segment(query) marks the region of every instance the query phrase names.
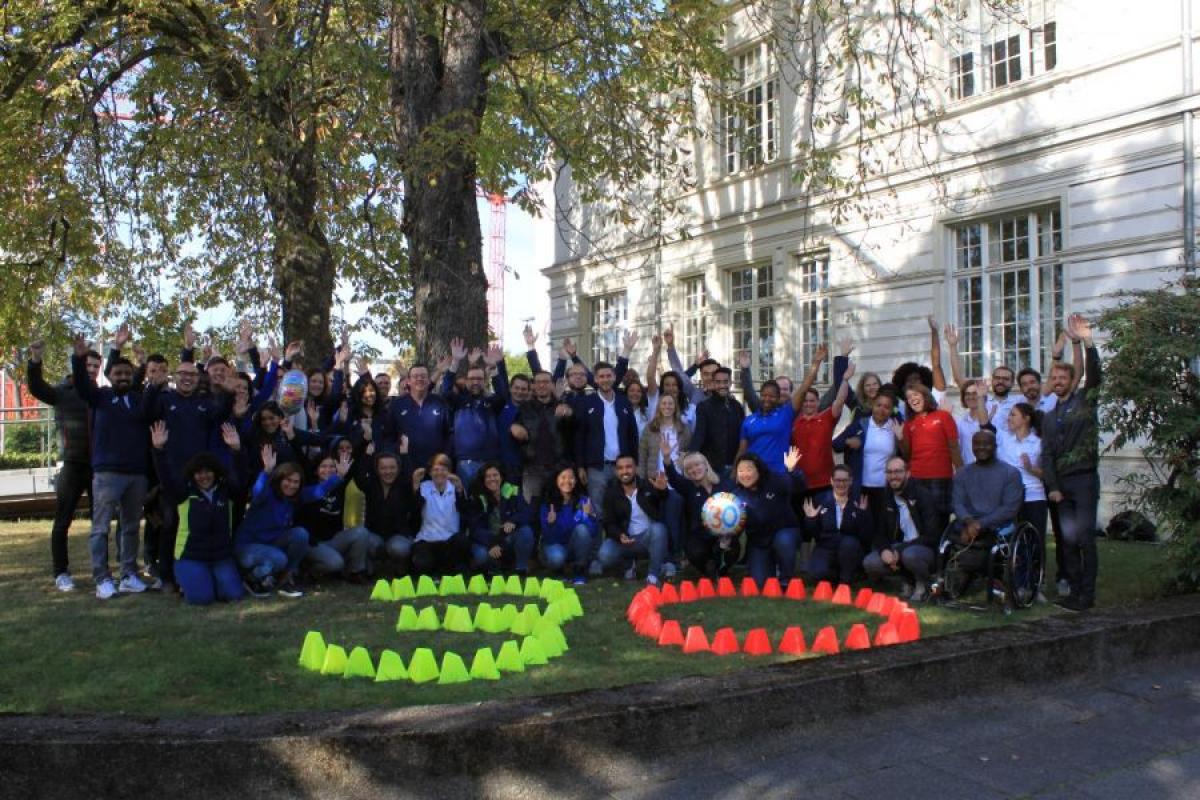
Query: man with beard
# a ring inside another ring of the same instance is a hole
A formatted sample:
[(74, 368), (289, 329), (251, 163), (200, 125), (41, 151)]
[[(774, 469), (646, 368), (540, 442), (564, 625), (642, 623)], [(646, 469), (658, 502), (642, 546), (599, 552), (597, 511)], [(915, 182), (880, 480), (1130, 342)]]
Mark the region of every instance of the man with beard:
[(885, 470), (887, 484), (873, 544), (873, 550), (863, 560), (863, 570), (873, 579), (899, 574), (905, 582), (901, 593), (912, 602), (919, 602), (927, 596), (928, 583), (936, 562), (936, 552), (941, 531), (920, 529), (917, 522), (924, 517), (914, 509), (917, 501), (907, 491), (909, 474), (906, 462), (897, 455), (887, 459)]
[(523, 445), (524, 455), (523, 492), (527, 502), (534, 503), (539, 499), (556, 465), (573, 458), (573, 428), (570, 423), (573, 412), (570, 403), (557, 400), (554, 395), (554, 382), (551, 373), (543, 370), (534, 372), (532, 398), (521, 404), (517, 420), (509, 427), (512, 437)]
[[(452, 362), (443, 379), (442, 394), (452, 411), (453, 449), (456, 461), (456, 473), (466, 487), (471, 485), (478, 470), (484, 463), (498, 460), (500, 451), (498, 419), (509, 399), (507, 376), (502, 351), (497, 347), (491, 347), (483, 357), (484, 368), (476, 362), (481, 354), (478, 350), (472, 351), (467, 370), (465, 392), (455, 389), (456, 373), (467, 353), (462, 339), (456, 338), (450, 342)], [(494, 369), (493, 392), (490, 396), (485, 393), (487, 369)]]

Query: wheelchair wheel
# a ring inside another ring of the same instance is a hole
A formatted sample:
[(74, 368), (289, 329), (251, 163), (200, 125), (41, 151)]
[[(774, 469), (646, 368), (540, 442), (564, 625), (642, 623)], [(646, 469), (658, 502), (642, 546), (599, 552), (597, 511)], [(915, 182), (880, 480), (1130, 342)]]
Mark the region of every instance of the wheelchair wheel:
[(934, 595), (945, 601), (955, 601), (962, 597), (968, 589), (972, 578), (969, 573), (963, 569), (959, 562), (959, 555), (967, 549), (955, 543), (944, 541), (941, 550), (941, 567), (940, 574), (935, 583)]
[(1004, 565), (1004, 581), (1010, 603), (1016, 608), (1028, 608), (1035, 603), (1042, 584), (1044, 573), (1043, 555), (1040, 538), (1036, 529), (1030, 523), (1024, 523), (1018, 527), (1011, 537)]

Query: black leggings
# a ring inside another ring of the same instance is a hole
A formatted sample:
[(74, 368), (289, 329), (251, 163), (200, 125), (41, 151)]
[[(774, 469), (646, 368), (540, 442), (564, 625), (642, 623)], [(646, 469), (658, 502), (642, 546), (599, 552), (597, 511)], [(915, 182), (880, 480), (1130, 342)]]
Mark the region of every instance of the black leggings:
[(469, 541), (464, 533), (459, 532), (447, 540), (437, 542), (425, 541), (418, 541), (413, 544), (411, 552), (411, 561), (413, 572), (418, 575), (432, 575), (453, 574), (461, 571), (465, 568), (469, 553)]

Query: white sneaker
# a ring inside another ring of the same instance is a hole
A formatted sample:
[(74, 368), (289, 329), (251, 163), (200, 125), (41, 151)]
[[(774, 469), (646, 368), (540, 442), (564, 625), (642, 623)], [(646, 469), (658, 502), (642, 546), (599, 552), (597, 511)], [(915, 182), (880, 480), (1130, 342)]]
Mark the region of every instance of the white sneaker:
[(75, 591), (76, 587), (71, 575), (65, 572), (56, 576), (55, 581), (55, 586), (58, 591), (63, 592), (70, 592)]
[(636, 580), (637, 574), (636, 563), (632, 563), (624, 573), (624, 579), (628, 581)]
[(922, 581), (916, 581), (913, 589), (909, 598), (910, 602), (918, 603), (924, 601), (928, 595), (925, 583)]
[(1061, 598), (1070, 596), (1071, 591), (1069, 582), (1065, 579), (1061, 579), (1057, 581), (1056, 588), (1057, 595)]
[(122, 577), (119, 586), (119, 591), (123, 593), (141, 593), (147, 590), (146, 584), (136, 575), (131, 574)]
[(649, 574), (646, 578), (646, 585), (656, 586), (660, 583), (658, 577), (653, 574)]
[(149, 583), (144, 581), (147, 591), (162, 591), (164, 587), (163, 581), (158, 576), (149, 576)]
[(95, 594), (98, 599), (103, 600), (108, 600), (113, 598), (117, 593), (116, 588), (111, 578), (106, 578), (97, 585)]
[(662, 569), (662, 574), (665, 579), (670, 579), (675, 577), (677, 573), (677, 568), (675, 564), (671, 562), (664, 562)]

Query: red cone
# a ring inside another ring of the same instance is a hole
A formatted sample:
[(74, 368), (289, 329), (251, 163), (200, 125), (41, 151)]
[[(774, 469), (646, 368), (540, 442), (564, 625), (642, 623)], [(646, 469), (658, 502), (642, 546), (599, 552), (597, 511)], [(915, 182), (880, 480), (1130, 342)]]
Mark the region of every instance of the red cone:
[(762, 591), (762, 596), (770, 598), (780, 598), (784, 595), (778, 578), (771, 577), (765, 581)]
[(677, 603), (681, 600), (675, 585), (667, 583), (662, 586), (660, 591), (661, 603), (665, 604)]
[(897, 601), (895, 597), (889, 595), (885, 595), (878, 613), (883, 616), (889, 616), (894, 608)]
[(746, 576), (741, 583), (741, 596), (748, 597), (758, 596), (759, 589), (757, 584), (752, 577)]
[(850, 588), (847, 584), (839, 584), (833, 594), (832, 599), (832, 604), (845, 605), (852, 605), (852, 600)]
[(872, 596), (866, 608), (866, 612), (874, 614), (882, 614), (882, 610), (886, 595), (879, 593), (872, 594)]
[(653, 613), (653, 609), (649, 604), (644, 601), (632, 603), (626, 613), (628, 621), (636, 627), (641, 620), (646, 614)]
[(903, 613), (897, 628), (897, 634), (900, 642), (909, 642), (918, 640), (920, 637), (920, 624), (918, 616), (915, 611), (909, 609)]
[(831, 626), (826, 626), (819, 631), (812, 644), (811, 651), (815, 653), (836, 654), (839, 652), (839, 647), (836, 630)]
[(872, 589), (864, 587), (865, 588), (860, 589), (855, 599), (854, 604), (858, 609), (865, 609), (869, 603), (874, 593)]
[(653, 605), (657, 605), (662, 602), (661, 593), (657, 586), (648, 584), (634, 596), (640, 596), (645, 598)]
[(803, 582), (800, 578), (793, 578), (788, 584), (787, 589), (785, 593), (785, 597), (795, 600), (801, 600), (805, 599), (807, 595), (806, 588)]
[(895, 603), (888, 615), (888, 621), (894, 623), (899, 631), (899, 624), (906, 609), (902, 607), (900, 603)]
[(831, 585), (828, 581), (820, 581), (813, 593), (812, 600), (817, 601), (828, 601), (832, 599), (833, 595), (833, 589)]
[(685, 603), (693, 602), (700, 598), (696, 586), (690, 581), (682, 581), (679, 587), (679, 601)]
[(800, 655), (807, 651), (802, 628), (798, 626), (790, 626), (785, 631), (778, 648), (778, 652), (782, 654), (793, 655)]
[(663, 623), (657, 642), (659, 646), (681, 646), (685, 643), (682, 631), (678, 621), (674, 620), (668, 620)]
[(711, 648), (712, 652), (719, 655), (727, 655), (739, 652), (739, 644), (735, 633), (732, 628), (726, 627), (718, 630), (713, 637)]
[(731, 579), (727, 577), (722, 577), (718, 580), (717, 591), (717, 595), (720, 597), (735, 597), (737, 594)]
[(700, 598), (711, 598), (716, 596), (716, 590), (712, 582), (709, 578), (702, 578), (697, 583), (697, 592)]
[(765, 629), (761, 628), (757, 628), (749, 631), (743, 644), (743, 651), (750, 655), (768, 655), (773, 652), (772, 645)]
[(845, 640), (844, 645), (846, 650), (858, 650), (869, 649), (871, 645), (869, 635), (865, 625), (861, 623), (857, 623), (852, 626)]
[(894, 645), (900, 643), (897, 631), (894, 625), (890, 622), (884, 622), (878, 629), (873, 643), (875, 647)]
[(704, 629), (700, 626), (690, 626), (687, 631), (683, 651), (685, 653), (710, 652), (710, 647)]
[(663, 621), (660, 615), (656, 612), (651, 612), (646, 614), (638, 624), (637, 628), (635, 629), (638, 634), (648, 638), (657, 639), (661, 632)]

